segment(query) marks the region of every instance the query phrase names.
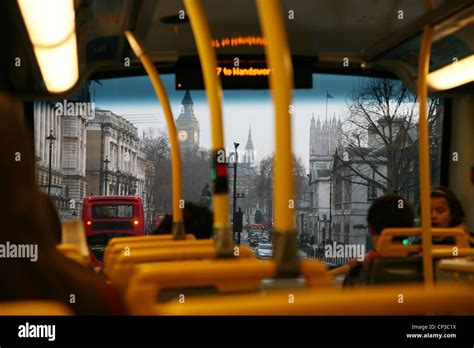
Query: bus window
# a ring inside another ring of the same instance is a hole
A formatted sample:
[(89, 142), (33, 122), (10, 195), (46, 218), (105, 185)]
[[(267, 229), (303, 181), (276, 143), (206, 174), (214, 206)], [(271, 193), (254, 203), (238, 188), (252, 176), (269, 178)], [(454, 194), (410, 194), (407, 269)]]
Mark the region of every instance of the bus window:
[(134, 215), (134, 210), (132, 205), (112, 205), (98, 204), (92, 206), (92, 218), (132, 218)]

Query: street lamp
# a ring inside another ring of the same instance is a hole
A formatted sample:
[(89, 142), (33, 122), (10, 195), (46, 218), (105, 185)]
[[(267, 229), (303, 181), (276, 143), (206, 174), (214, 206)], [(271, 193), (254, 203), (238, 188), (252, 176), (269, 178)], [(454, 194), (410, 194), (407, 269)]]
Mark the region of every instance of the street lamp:
[(121, 195), (120, 188), (120, 180), (121, 172), (118, 168), (116, 171), (117, 181), (117, 195)]
[(234, 157), (234, 172), (233, 193), (233, 238), (235, 242), (235, 239), (236, 227), (237, 225), (235, 220), (236, 214), (236, 188), (237, 168), (238, 157), (237, 148), (238, 148), (240, 144), (235, 142), (234, 143), (234, 150), (235, 148)]
[(108, 156), (106, 156), (106, 158), (104, 162), (105, 164), (105, 195), (109, 194), (108, 193), (108, 166), (110, 162), (108, 159)]
[(47, 138), (46, 136), (46, 140), (49, 140), (49, 166), (48, 185), (48, 195), (50, 195), (51, 187), (52, 166), (52, 144), (56, 139), (53, 134), (53, 130), (51, 128), (50, 133), (50, 134)]

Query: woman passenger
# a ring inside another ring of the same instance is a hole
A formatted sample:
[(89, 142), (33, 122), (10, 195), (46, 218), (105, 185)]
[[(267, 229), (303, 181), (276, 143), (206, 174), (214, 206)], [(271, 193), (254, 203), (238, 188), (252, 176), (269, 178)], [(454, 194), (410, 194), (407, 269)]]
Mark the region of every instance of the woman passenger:
[[(436, 186), (431, 193), (431, 219), (432, 227), (436, 228), (447, 227), (453, 227), (462, 228), (469, 236), (471, 247), (474, 243), (474, 236), (469, 231), (467, 226), (463, 222), (465, 215), (463, 208), (460, 202), (453, 192), (447, 188), (442, 186)], [(444, 244), (448, 242), (448, 238), (439, 238), (437, 239), (433, 238), (433, 244)]]

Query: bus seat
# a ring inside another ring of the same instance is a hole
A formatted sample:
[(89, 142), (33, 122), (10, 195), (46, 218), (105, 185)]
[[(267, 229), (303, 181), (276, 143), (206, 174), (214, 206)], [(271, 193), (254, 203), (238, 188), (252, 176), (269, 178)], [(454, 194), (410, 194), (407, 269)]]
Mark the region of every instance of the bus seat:
[[(411, 245), (404, 245), (396, 239), (396, 237), (421, 236), (421, 228), (388, 228), (383, 230), (380, 237), (376, 248), (378, 256), (391, 257), (403, 257), (412, 254), (421, 252), (421, 244)], [(461, 248), (469, 248), (469, 239), (465, 232), (460, 228), (432, 228), (431, 233), (433, 237), (453, 237), (455, 242), (454, 246)], [(437, 250), (443, 247), (440, 245), (436, 245)], [(446, 248), (452, 248), (454, 245), (447, 245)]]
[[(187, 303), (195, 298), (194, 294), (215, 294), (226, 295), (238, 292), (254, 292), (262, 289), (262, 280), (275, 277), (277, 270), (276, 263), (272, 260), (261, 260), (246, 258), (240, 259), (212, 259), (177, 262), (168, 262), (150, 263), (135, 265), (126, 293), (125, 297), (132, 314), (143, 315), (154, 314), (150, 310), (160, 302), (173, 299), (177, 302)], [(301, 273), (305, 280), (308, 287), (332, 287), (333, 283), (326, 267), (321, 262), (314, 260), (302, 260), (301, 265)]]
[(172, 240), (136, 241), (130, 244), (125, 242), (115, 243), (109, 250), (107, 254), (104, 258), (104, 262), (103, 273), (107, 275), (115, 263), (118, 257), (122, 254), (126, 257), (126, 253), (130, 255), (134, 253), (138, 250), (155, 250), (159, 248), (172, 248), (182, 246), (186, 246), (193, 245), (197, 246), (206, 245), (213, 245), (215, 241), (211, 240), (193, 240)]
[[(361, 279), (363, 283), (368, 284), (395, 283), (402, 283), (423, 282), (423, 276), (422, 245), (404, 245), (395, 237), (414, 236), (421, 236), (421, 228), (390, 228), (383, 230), (377, 245), (377, 256), (372, 259), (370, 263), (365, 263), (361, 273)], [(453, 237), (455, 245), (436, 245), (432, 250), (448, 250), (452, 251), (452, 247), (463, 248), (469, 247), (469, 241), (465, 232), (457, 228), (433, 228), (431, 232), (433, 237)]]
[[(217, 250), (214, 244), (208, 245), (191, 245), (169, 248), (163, 248), (152, 250), (148, 249), (142, 250), (137, 250), (132, 254), (128, 255), (120, 254), (110, 269), (108, 275), (109, 280), (116, 286), (124, 292), (129, 282), (132, 272), (134, 264), (164, 261), (178, 261), (202, 259), (213, 259), (217, 258)], [(254, 256), (253, 251), (249, 248), (244, 246), (240, 246), (239, 251), (239, 257), (244, 258), (251, 258)]]
[(87, 245), (84, 228), (82, 220), (70, 220), (61, 222), (62, 244), (67, 245), (74, 245), (84, 259), (89, 260), (89, 249)]
[[(155, 241), (166, 241), (173, 240), (173, 234), (164, 234), (162, 235), (143, 236), (125, 237), (118, 237), (110, 239), (105, 250), (104, 255), (104, 260), (105, 260), (109, 251), (114, 248), (115, 244), (120, 243), (125, 243), (130, 246), (131, 244), (137, 242), (150, 241), (148, 242)], [(192, 234), (186, 234), (186, 240), (196, 240), (195, 236)]]
[(399, 283), (423, 282), (423, 269), (422, 256), (418, 254), (419, 255), (412, 255), (405, 257), (375, 257), (369, 266), (365, 263), (361, 271), (361, 276), (363, 280), (363, 283), (370, 284)]
[(46, 300), (33, 300), (29, 301), (16, 301), (0, 302), (0, 316), (54, 316), (73, 315), (73, 311), (64, 304), (59, 302)]
[(57, 246), (57, 250), (61, 252), (64, 256), (85, 266), (89, 265), (88, 264), (88, 257), (84, 257), (81, 253), (80, 249), (79, 248), (76, 244), (67, 244), (63, 243), (58, 245)]
[(295, 316), (308, 315), (377, 315), (381, 316), (392, 315), (472, 315), (474, 311), (474, 289), (472, 285), (464, 284), (454, 287), (448, 284), (438, 284), (434, 287), (426, 287), (422, 284), (399, 284), (395, 285), (384, 285), (369, 287), (358, 287), (335, 290), (334, 288), (320, 288), (300, 289), (292, 291), (277, 291), (266, 293), (199, 297), (181, 304), (176, 301), (154, 305), (147, 312), (154, 315), (213, 315), (217, 316), (228, 315), (236, 316), (285, 315)]

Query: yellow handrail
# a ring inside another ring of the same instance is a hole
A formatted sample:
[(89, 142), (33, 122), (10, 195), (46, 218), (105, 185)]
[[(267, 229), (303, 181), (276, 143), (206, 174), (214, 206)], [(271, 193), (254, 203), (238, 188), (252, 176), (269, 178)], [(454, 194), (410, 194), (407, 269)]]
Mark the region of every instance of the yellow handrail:
[[(429, 142), (427, 112), (427, 98), (428, 92), (427, 81), (427, 77), (429, 70), (430, 53), (433, 28), (429, 23), (424, 26), (420, 51), (418, 72), (417, 91), (419, 106), (419, 112), (418, 135), (419, 142), (418, 146), (419, 154), (419, 173), (420, 191), (421, 213), (422, 242), (423, 252), (423, 265), (425, 286), (430, 287), (434, 287), (433, 274), (433, 268), (431, 250), (432, 245), (431, 232), (431, 211), (430, 188), (429, 148)], [(431, 10), (431, 1), (425, 1), (427, 10)]]
[[(189, 14), (190, 21), (199, 54), (207, 97), (210, 108), (211, 124), (212, 168), (212, 177), (214, 192), (213, 198), (214, 214), (214, 235), (216, 238), (216, 246), (218, 250), (218, 255), (223, 256), (233, 256), (233, 242), (229, 227), (228, 190), (226, 157), (224, 147), (222, 112), (221, 104), (222, 102), (222, 89), (221, 84), (216, 72), (217, 67), (216, 56), (213, 48), (211, 44), (212, 40), (201, 0), (184, 0), (185, 9)], [(225, 171), (224, 176), (220, 171)]]
[(291, 103), (293, 84), (293, 72), (290, 52), (280, 3), (276, 0), (257, 0), (256, 3), (263, 34), (267, 42), (265, 49), (268, 65), (271, 69), (270, 82), (275, 108), (275, 151), (273, 177), (273, 195), (275, 210), (275, 237), (274, 241), (275, 259), (278, 265), (278, 275), (282, 277), (291, 277), (299, 274), (299, 264), (298, 259), (294, 215), (294, 195), (293, 166), (291, 130), (291, 121), (289, 113)]
[(158, 99), (163, 109), (169, 133), (172, 170), (172, 193), (173, 239), (186, 239), (183, 221), (183, 212), (180, 206), (180, 202), (183, 198), (182, 191), (182, 183), (181, 160), (180, 151), (175, 124), (167, 94), (158, 72), (151, 59), (132, 32), (125, 30), (125, 35), (129, 42), (134, 52), (140, 60), (144, 67), (150, 79)]

